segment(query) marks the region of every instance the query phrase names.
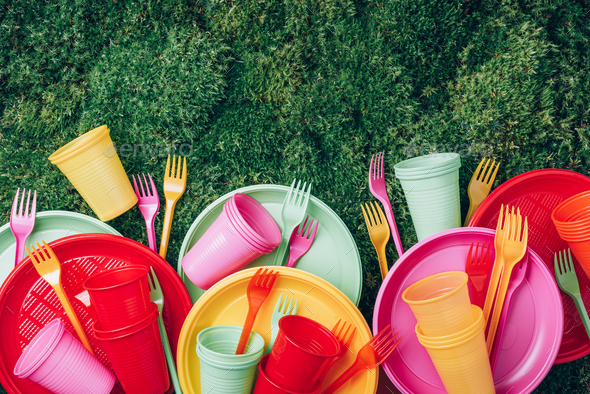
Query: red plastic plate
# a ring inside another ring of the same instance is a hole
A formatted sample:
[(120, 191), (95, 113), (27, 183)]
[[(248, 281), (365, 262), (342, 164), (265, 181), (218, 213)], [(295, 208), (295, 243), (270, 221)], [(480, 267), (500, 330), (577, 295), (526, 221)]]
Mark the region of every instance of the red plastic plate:
[[(163, 317), (172, 350), (175, 355), (182, 324), (193, 306), (187, 290), (179, 276), (165, 260), (145, 246), (127, 238), (105, 234), (81, 234), (67, 237), (49, 243), (62, 264), (61, 278), (63, 286), (92, 345), (96, 355), (103, 364), (110, 368), (110, 364), (99, 344), (92, 336), (91, 328), (96, 318), (95, 312), (75, 297), (83, 291), (82, 284), (91, 274), (126, 265), (143, 265), (153, 267), (163, 291), (165, 298)], [(2, 329), (0, 337), (0, 381), (9, 394), (51, 394), (49, 391), (26, 379), (19, 379), (13, 375), (13, 369), (23, 350), (40, 330), (49, 322), (57, 317), (61, 318), (69, 332), (77, 338), (76, 334), (53, 290), (38, 274), (27, 257), (9, 276), (0, 289), (0, 325)], [(118, 382), (111, 394), (124, 394)]]
[[(509, 180), (501, 185), (488, 196), (476, 211), (469, 223), (469, 227), (484, 227), (495, 229), (501, 204), (519, 207), (523, 215), (528, 217), (529, 236), (528, 240), (529, 246), (542, 258), (552, 274), (554, 271), (554, 253), (567, 248), (567, 243), (560, 238), (551, 219), (551, 214), (554, 208), (564, 200), (576, 194), (590, 189), (590, 178), (577, 172), (560, 169), (541, 169), (521, 174)], [(574, 303), (568, 295), (560, 291), (564, 312), (564, 329), (560, 350), (555, 363), (559, 364), (573, 361), (590, 353), (590, 341)], [(586, 306), (590, 306), (590, 282), (579, 265), (575, 261), (582, 297)]]

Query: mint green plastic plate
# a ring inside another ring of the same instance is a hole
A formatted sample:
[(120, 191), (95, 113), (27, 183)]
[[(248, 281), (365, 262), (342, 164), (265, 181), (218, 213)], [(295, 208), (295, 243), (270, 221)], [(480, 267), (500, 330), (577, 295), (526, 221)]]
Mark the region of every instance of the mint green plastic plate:
[[(316, 197), (311, 195), (306, 213), (320, 222), (312, 248), (297, 262), (296, 268), (313, 274), (328, 281), (339, 289), (357, 306), (360, 300), (362, 285), (362, 267), (358, 250), (350, 231), (334, 211)], [(277, 185), (256, 185), (242, 188), (229, 193), (219, 198), (206, 208), (197, 218), (187, 232), (180, 250), (178, 264), (178, 272), (190, 293), (193, 303), (197, 301), (205, 291), (194, 285), (184, 274), (181, 263), (184, 256), (204, 233), (220, 214), (226, 201), (235, 193), (241, 193), (248, 194), (260, 203), (273, 217), (280, 227), (280, 215), (283, 202), (288, 192), (289, 187)], [(261, 256), (248, 265), (243, 269), (261, 266), (273, 266), (276, 250), (269, 254)]]
[[(48, 243), (54, 240), (71, 235), (85, 233), (103, 233), (117, 235), (122, 235), (113, 228), (99, 220), (83, 214), (66, 211), (44, 211), (36, 214), (35, 227), (27, 239), (26, 245), (39, 243), (43, 240)], [(14, 257), (16, 250), (16, 241), (10, 228), (10, 224), (7, 223), (0, 228), (0, 285), (4, 282), (14, 267)]]

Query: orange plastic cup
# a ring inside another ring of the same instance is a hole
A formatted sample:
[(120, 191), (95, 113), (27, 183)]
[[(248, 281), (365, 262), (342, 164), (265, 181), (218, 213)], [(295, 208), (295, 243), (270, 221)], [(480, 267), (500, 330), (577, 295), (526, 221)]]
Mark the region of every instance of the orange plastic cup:
[(588, 221), (588, 213), (590, 213), (590, 191), (586, 191), (575, 195), (563, 201), (556, 207), (554, 209), (551, 216), (552, 220), (557, 227), (561, 227), (565, 229), (573, 229), (580, 225), (585, 225)]
[(124, 213), (134, 206), (138, 201), (136, 196), (110, 137), (110, 131), (107, 126), (103, 125), (84, 134), (60, 148), (49, 156), (49, 160), (61, 170), (84, 199), (102, 221), (108, 221)]
[(456, 333), (450, 335), (435, 337), (426, 336), (420, 326), (416, 323), (415, 331), (421, 343), (424, 343), (435, 346), (449, 345), (463, 340), (474, 335), (482, 326), (485, 327), (485, 322), (482, 309), (476, 305), (472, 305), (472, 313), (473, 323), (468, 327)]
[(463, 330), (473, 324), (473, 315), (467, 286), (468, 276), (465, 272), (457, 271), (449, 271), (433, 275), (415, 282), (402, 293), (402, 299), (409, 305), (425, 335), (435, 337), (451, 335)]
[(496, 393), (485, 339), (484, 328), (485, 324), (482, 319), (476, 331), (463, 339), (450, 344), (438, 345), (422, 342), (419, 335), (418, 340), (426, 349), (448, 394), (489, 394)]

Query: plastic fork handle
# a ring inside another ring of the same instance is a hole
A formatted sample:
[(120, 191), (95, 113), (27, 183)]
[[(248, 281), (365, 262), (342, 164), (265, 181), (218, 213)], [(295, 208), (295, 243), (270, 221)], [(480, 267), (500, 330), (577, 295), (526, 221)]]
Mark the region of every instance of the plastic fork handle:
[(388, 265), (386, 257), (386, 244), (384, 244), (379, 248), (377, 249), (377, 253), (381, 272), (382, 280), (384, 280), (388, 273)]
[(166, 207), (164, 220), (159, 254), (162, 258), (166, 258), (169, 239), (171, 229), (172, 219), (176, 202), (176, 200), (170, 200), (166, 199)]
[(585, 328), (586, 332), (590, 339), (590, 319), (586, 310), (585, 306), (581, 297), (579, 293), (574, 297), (572, 297), (580, 315)]
[(388, 198), (384, 198), (386, 199), (380, 200), (384, 208), (387, 220), (390, 227), (392, 237), (394, 241), (398, 255), (398, 258), (402, 256), (404, 252), (402, 243), (399, 234), (394, 216), (392, 210), (391, 204)]
[(25, 250), (26, 236), (24, 240), (17, 236), (15, 236), (16, 240), (15, 264), (16, 268), (20, 262), (24, 259)]
[[(289, 246), (290, 236), (287, 238), (283, 238), (280, 245), (279, 245), (277, 249), (277, 253), (275, 257), (274, 264), (276, 266), (282, 266), (285, 258), (285, 254), (289, 254), (287, 252), (289, 248)], [(288, 233), (290, 234), (293, 232), (294, 228)]]
[(149, 246), (154, 252), (158, 253), (157, 247), (155, 230), (154, 225), (155, 219), (155, 215), (153, 216), (151, 220), (146, 220), (146, 229), (148, 238), (148, 242)]
[(496, 295), (499, 282), (502, 274), (504, 263), (504, 259), (501, 250), (497, 250), (494, 264), (492, 268), (492, 274), (489, 281), (483, 311), (483, 315), (486, 322), (488, 322), (494, 301)]
[(161, 339), (167, 363), (168, 368), (174, 389), (176, 394), (183, 394), (181, 389), (177, 372), (174, 360), (170, 346), (165, 326), (162, 319), (161, 313), (158, 317), (158, 322), (160, 334)]
[(479, 206), (481, 204), (475, 204), (472, 202), (470, 202), (470, 206), (466, 216), (465, 221), (463, 226), (466, 227), (467, 227), (471, 218)]
[(79, 338), (82, 343), (89, 352), (94, 356), (94, 352), (90, 343), (83, 328), (80, 323), (70, 302), (60, 282), (57, 285), (53, 286), (54, 291), (55, 291), (60, 302), (65, 311)]
[(270, 354), (271, 351), (274, 345), (274, 343), (278, 334), (278, 328), (279, 327), (275, 328), (271, 326), (271, 337), (268, 348), (267, 349), (265, 354)]
[(356, 359), (355, 362), (323, 391), (322, 390), (321, 394), (331, 394), (335, 392), (344, 384), (359, 372), (365, 368), (365, 366), (361, 365)]
[(505, 301), (511, 274), (512, 270), (512, 267), (504, 267), (501, 277), (500, 284), (497, 293), (496, 301), (494, 305), (492, 318), (489, 327), (489, 329), (486, 340), (487, 343), (488, 353), (491, 353), (493, 344), (496, 334), (500, 316), (502, 312), (504, 305)]
[(490, 361), (492, 373), (493, 376), (496, 367), (497, 359), (501, 346), (508, 318), (508, 313), (510, 309), (511, 301), (512, 297), (518, 286), (509, 286), (504, 303), (504, 313), (501, 315), (497, 331), (496, 338), (492, 351)]
[(255, 307), (249, 306), (247, 317), (241, 334), (235, 355), (239, 355), (244, 353), (249, 338), (251, 333), (256, 316), (260, 307)]

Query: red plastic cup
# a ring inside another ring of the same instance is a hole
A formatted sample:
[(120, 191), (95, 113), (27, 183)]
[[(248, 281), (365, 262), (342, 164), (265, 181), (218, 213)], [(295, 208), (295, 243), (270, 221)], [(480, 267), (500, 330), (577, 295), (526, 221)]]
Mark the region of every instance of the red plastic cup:
[(95, 338), (100, 341), (105, 352), (122, 387), (126, 394), (161, 394), (167, 391), (170, 385), (169, 377), (158, 325), (158, 310), (156, 305), (152, 304), (151, 312), (149, 316), (140, 322), (116, 334), (103, 331), (100, 322), (96, 322), (93, 327)]
[(151, 310), (147, 275), (149, 268), (145, 266), (123, 266), (93, 275), (84, 282), (83, 287), (88, 291), (100, 320), (101, 326), (104, 330), (116, 330), (136, 323), (143, 320), (150, 314)]
[(283, 316), (279, 321), (279, 331), (265, 369), (265, 373), (271, 381), (287, 390), (304, 393), (311, 392), (315, 387), (319, 379), (331, 364), (340, 351), (340, 343), (330, 330), (318, 323), (308, 318), (295, 315)]
[(282, 239), (281, 231), (271, 215), (263, 206), (250, 196), (242, 193), (236, 193), (227, 201), (228, 208), (239, 225), (238, 230), (243, 229), (243, 235), (253, 240), (264, 247), (274, 249), (281, 243)]
[(265, 370), (270, 355), (265, 355), (262, 359), (258, 366), (258, 376), (254, 390), (253, 394), (318, 394), (321, 389), (321, 383), (319, 380), (316, 384), (315, 388), (311, 391), (306, 393), (302, 392), (293, 391), (285, 389), (271, 381), (266, 374), (264, 370)]
[(116, 383), (116, 377), (93, 355), (65, 329), (63, 322), (59, 319), (54, 319), (40, 331), (25, 349), (19, 358), (14, 368), (14, 374), (21, 379), (26, 378), (38, 384), (51, 392), (58, 394), (77, 394), (85, 392), (97, 394), (109, 394)]

